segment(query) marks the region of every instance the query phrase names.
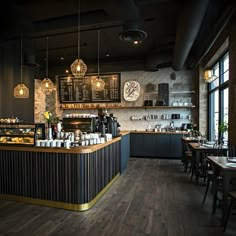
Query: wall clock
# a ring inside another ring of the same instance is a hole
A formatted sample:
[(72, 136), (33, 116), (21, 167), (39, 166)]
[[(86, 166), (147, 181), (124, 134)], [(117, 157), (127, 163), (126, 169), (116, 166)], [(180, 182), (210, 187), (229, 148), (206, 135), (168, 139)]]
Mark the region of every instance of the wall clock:
[(126, 81), (124, 85), (124, 100), (129, 101), (135, 101), (139, 98), (141, 90), (139, 82), (135, 81)]

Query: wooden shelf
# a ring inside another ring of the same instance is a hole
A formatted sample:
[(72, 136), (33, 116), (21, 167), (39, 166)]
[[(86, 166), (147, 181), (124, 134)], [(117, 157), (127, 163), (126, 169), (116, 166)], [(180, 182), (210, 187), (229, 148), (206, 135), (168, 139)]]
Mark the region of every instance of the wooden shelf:
[[(60, 106), (61, 109), (66, 110), (76, 110), (74, 109), (81, 110), (86, 110), (103, 109), (174, 109), (191, 108), (195, 108), (195, 106), (126, 106), (128, 107), (120, 106), (115, 106), (97, 107), (82, 107), (78, 106), (78, 108), (75, 103), (74, 106), (68, 107), (66, 107)], [(71, 103), (70, 105), (72, 105)]]
[(174, 91), (170, 92), (170, 94), (191, 94), (196, 92), (194, 91)]

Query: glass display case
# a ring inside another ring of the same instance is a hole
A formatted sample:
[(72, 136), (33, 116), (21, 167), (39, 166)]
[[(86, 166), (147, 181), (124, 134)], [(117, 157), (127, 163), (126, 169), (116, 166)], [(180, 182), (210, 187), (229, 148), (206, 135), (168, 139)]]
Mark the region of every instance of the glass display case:
[(35, 141), (39, 139), (45, 139), (45, 124), (41, 123), (0, 123), (0, 145), (31, 145), (31, 146), (35, 145)]

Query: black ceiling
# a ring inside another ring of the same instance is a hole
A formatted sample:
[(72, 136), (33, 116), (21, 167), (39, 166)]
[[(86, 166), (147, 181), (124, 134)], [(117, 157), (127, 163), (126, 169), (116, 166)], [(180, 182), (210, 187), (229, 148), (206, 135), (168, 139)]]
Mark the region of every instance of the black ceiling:
[[(80, 56), (89, 66), (89, 72), (96, 72), (98, 55), (98, 42), (97, 31), (100, 30), (100, 51), (99, 55), (101, 71), (111, 66), (109, 70), (117, 70), (121, 64), (124, 70), (157, 70), (158, 68), (170, 66), (177, 71), (185, 67), (192, 68), (199, 62), (209, 44), (213, 41), (215, 36), (222, 30), (225, 23), (234, 10), (235, 1), (225, 0), (119, 0), (68, 0), (64, 1), (56, 0), (13, 0), (7, 4), (0, 17), (1, 25), (0, 41), (3, 46), (7, 41), (19, 39), (21, 32), (25, 38), (24, 47), (29, 54), (36, 55), (34, 63), (44, 67), (46, 52), (46, 37), (49, 37), (49, 67), (67, 68), (77, 58), (78, 50), (78, 27), (80, 31)], [(135, 33), (146, 32), (147, 38), (137, 45), (120, 39), (120, 34), (126, 29), (132, 30), (131, 37)], [(80, 5), (80, 10), (78, 10), (78, 1)], [(31, 61), (34, 57), (29, 56)], [(79, 28), (78, 25), (78, 14), (79, 18)]]

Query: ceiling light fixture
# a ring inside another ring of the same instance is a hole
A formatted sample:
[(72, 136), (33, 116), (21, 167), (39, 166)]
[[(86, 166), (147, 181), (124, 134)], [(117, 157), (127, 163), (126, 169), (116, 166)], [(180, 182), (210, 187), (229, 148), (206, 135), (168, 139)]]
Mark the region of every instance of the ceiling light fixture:
[(45, 58), (46, 64), (46, 76), (41, 83), (42, 88), (44, 92), (48, 94), (48, 93), (52, 92), (54, 86), (53, 83), (48, 76), (48, 37), (46, 37), (46, 60)]
[(205, 71), (204, 74), (204, 78), (205, 82), (210, 83), (218, 77), (214, 74), (213, 70), (209, 69)]
[(17, 98), (29, 98), (29, 89), (25, 86), (27, 85), (23, 84), (22, 80), (23, 74), (23, 50), (22, 35), (21, 36), (21, 53), (20, 51), (21, 57), (21, 62), (20, 73), (21, 83), (17, 85), (14, 89), (14, 97)]
[(71, 65), (71, 71), (75, 78), (79, 78), (84, 77), (85, 74), (87, 70), (87, 66), (80, 57), (80, 0), (78, 0), (78, 57)]
[(139, 29), (138, 23), (136, 22), (128, 22), (124, 25), (124, 29), (123, 32), (121, 32), (119, 36), (122, 41), (130, 42), (134, 44), (139, 44), (144, 40), (147, 38), (148, 34), (144, 31)]
[(99, 57), (100, 53), (100, 30), (97, 31), (98, 43), (98, 74), (96, 78), (92, 83), (92, 84), (94, 87), (95, 91), (103, 91), (105, 86), (105, 83), (103, 79), (101, 78), (99, 69), (100, 69)]

